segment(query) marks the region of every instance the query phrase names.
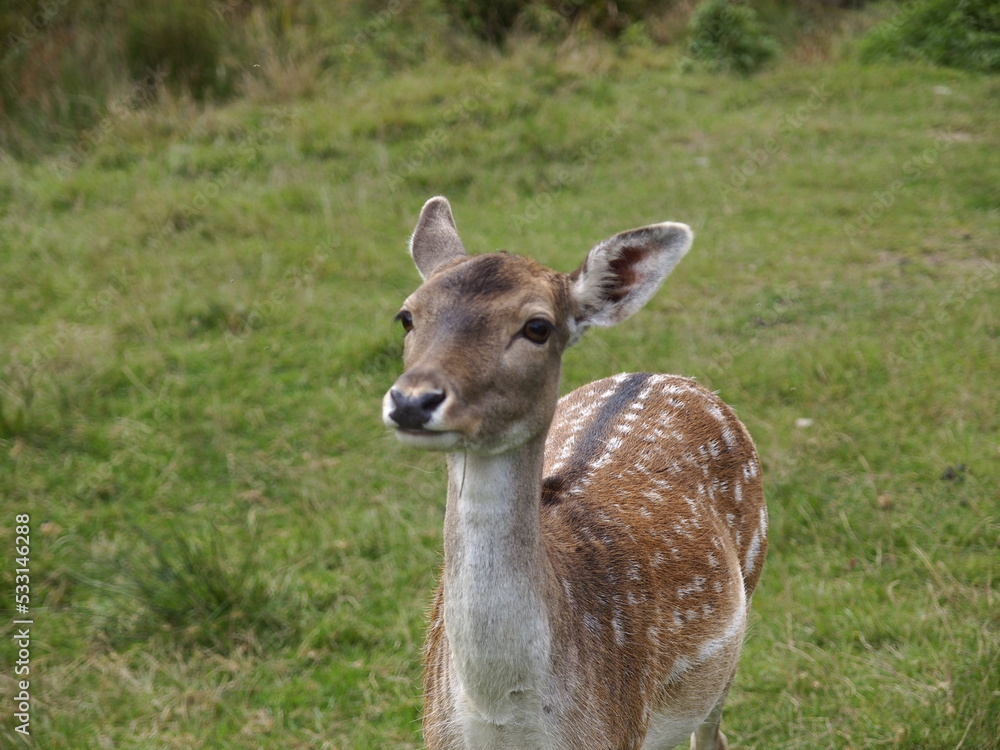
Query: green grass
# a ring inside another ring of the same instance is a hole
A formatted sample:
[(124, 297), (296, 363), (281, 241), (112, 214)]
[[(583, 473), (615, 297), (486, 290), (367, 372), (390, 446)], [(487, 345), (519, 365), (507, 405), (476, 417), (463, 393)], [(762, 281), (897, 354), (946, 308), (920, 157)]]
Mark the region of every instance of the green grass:
[[(1000, 204), (1000, 80), (920, 65), (862, 67), (846, 59), (809, 65), (787, 60), (748, 80), (680, 70), (675, 51), (580, 44), (555, 51), (523, 44), (481, 63), (429, 62), (396, 75), (322, 87), (308, 100), (197, 106), (176, 101), (108, 120), (85, 149), (27, 163), (5, 158), (0, 179), (0, 509), (9, 530), (17, 513), (31, 514), (32, 740), (23, 743), (7, 702), (0, 719), (4, 745), (46, 748), (419, 748), (419, 663), (425, 611), (440, 562), (445, 480), (442, 458), (405, 451), (380, 427), (379, 399), (399, 371), (400, 341), (391, 318), (418, 280), (404, 247), (423, 200), (436, 193), (450, 196), (467, 247), (478, 252), (504, 247), (571, 271), (595, 241), (626, 228), (667, 219), (688, 221), (697, 233), (694, 249), (647, 308), (618, 329), (591, 332), (565, 359), (564, 389), (621, 370), (663, 370), (696, 376), (735, 406), (760, 445), (772, 522), (771, 548), (725, 725), (734, 748), (996, 749), (1000, 702), (1000, 436), (997, 395)], [(0, 658), (6, 696), (16, 652), (5, 623)], [(13, 600), (13, 563), (0, 569), (4, 608)]]

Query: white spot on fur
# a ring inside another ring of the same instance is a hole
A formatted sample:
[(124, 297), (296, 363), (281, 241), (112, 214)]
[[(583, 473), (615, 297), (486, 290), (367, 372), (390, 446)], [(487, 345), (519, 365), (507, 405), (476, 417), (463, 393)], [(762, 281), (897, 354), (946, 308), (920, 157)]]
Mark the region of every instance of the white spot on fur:
[(694, 593), (699, 593), (703, 591), (706, 580), (703, 576), (695, 576), (688, 585), (678, 588), (677, 593), (677, 597), (682, 599)]
[(745, 630), (746, 616), (746, 602), (744, 590), (742, 583), (742, 576), (737, 568), (736, 574), (741, 578), (737, 588), (740, 599), (734, 615), (727, 625), (726, 629), (717, 637), (702, 644), (699, 649), (698, 656), (699, 661), (709, 658), (735, 639), (741, 639)]
[(671, 671), (667, 677), (666, 682), (672, 682), (688, 671), (691, 668), (692, 664), (689, 660), (683, 657), (678, 657), (675, 661)]
[(655, 626), (650, 626), (647, 630), (647, 637), (651, 643), (655, 644), (658, 648), (661, 644), (660, 637), (660, 633), (659, 629)]
[(735, 447), (737, 441), (736, 434), (732, 428), (727, 424), (723, 429), (722, 433), (723, 439), (727, 447), (731, 450)]
[(575, 603), (570, 582), (566, 579), (562, 579), (561, 583), (569, 604), (571, 607), (575, 607)]
[(747, 574), (752, 573), (755, 569), (757, 558), (760, 552), (762, 540), (762, 535), (766, 531), (767, 525), (766, 509), (761, 507), (760, 516), (760, 524), (758, 528), (752, 536), (746, 556), (746, 561), (745, 565)]
[(615, 641), (619, 647), (624, 647), (627, 641), (625, 631), (622, 622), (622, 613), (620, 610), (616, 610), (612, 622), (612, 628), (614, 632)]

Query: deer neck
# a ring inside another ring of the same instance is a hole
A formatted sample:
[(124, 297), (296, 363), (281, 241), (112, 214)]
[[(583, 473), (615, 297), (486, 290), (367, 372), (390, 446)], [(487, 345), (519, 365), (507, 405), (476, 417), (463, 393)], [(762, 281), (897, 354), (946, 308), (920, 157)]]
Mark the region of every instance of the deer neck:
[(545, 554), (540, 525), (540, 507), (544, 435), (526, 445), (497, 456), (449, 455), (449, 488), (445, 522), (444, 607), (445, 625), (458, 677), (467, 696), (489, 719), (501, 723), (511, 720), (519, 702), (541, 694), (549, 672), (551, 641), (546, 592), (551, 590), (551, 574)]

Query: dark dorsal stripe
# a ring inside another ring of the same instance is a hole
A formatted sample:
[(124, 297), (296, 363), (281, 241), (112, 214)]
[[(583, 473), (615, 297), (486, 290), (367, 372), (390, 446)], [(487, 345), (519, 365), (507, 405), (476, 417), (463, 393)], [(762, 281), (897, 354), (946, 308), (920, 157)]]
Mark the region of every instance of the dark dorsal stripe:
[(558, 473), (547, 476), (543, 479), (542, 490), (542, 503), (557, 503), (562, 494), (587, 474), (591, 466), (604, 452), (614, 427), (618, 422), (620, 413), (638, 399), (651, 375), (647, 373), (637, 373), (629, 376), (618, 385), (616, 391), (605, 401), (584, 432), (579, 438), (565, 469)]

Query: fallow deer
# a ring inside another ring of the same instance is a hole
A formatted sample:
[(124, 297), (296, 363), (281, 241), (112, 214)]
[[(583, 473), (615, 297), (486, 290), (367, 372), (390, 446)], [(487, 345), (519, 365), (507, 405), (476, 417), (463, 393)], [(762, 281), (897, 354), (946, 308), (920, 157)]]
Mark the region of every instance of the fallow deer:
[(433, 601), (425, 650), (423, 737), (430, 750), (604, 750), (672, 748), (689, 737), (696, 750), (726, 748), (719, 722), (745, 635), (748, 607), (765, 557), (767, 520), (758, 457), (750, 435), (726, 403), (691, 379), (666, 374), (623, 374), (599, 380), (558, 399), (561, 356), (589, 327), (618, 324), (645, 304), (689, 248), (693, 234), (684, 224), (662, 223), (622, 232), (596, 245), (572, 275), (550, 270), (527, 258), (503, 252), (468, 256), (458, 234), (448, 202), (439, 196), (425, 203), (409, 245), (423, 282), (396, 315), (405, 330), (404, 372), (383, 398), (383, 420), (405, 445), (447, 452), (448, 474), (443, 573)]

